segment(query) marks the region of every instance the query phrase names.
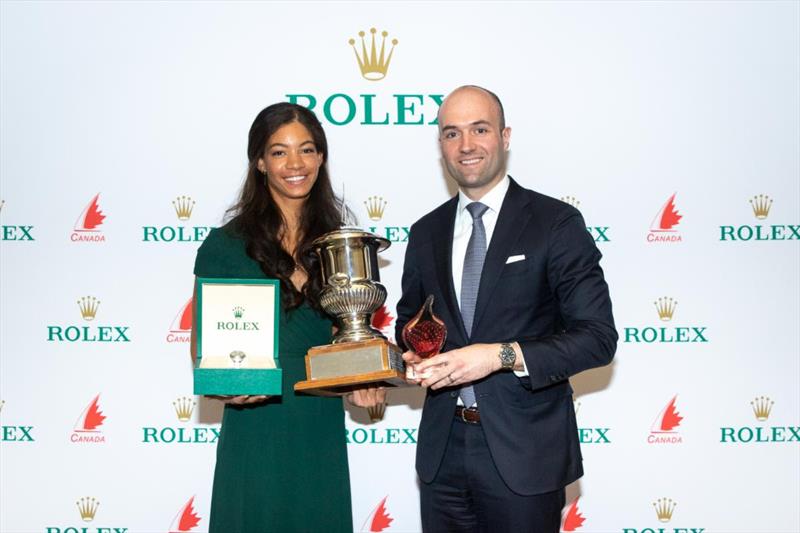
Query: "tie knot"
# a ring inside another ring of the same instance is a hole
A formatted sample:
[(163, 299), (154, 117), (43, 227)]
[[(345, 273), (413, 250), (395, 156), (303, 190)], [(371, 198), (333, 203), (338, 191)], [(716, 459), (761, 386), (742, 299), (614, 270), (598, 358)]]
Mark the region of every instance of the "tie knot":
[(465, 207), (470, 213), (473, 219), (473, 220), (477, 220), (481, 218), (488, 209), (488, 206), (479, 202), (472, 202)]

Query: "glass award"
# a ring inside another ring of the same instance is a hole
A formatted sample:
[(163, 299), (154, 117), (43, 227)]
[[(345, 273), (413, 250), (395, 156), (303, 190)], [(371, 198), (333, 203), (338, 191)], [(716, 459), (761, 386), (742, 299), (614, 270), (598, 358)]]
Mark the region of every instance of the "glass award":
[(434, 299), (433, 295), (429, 295), (421, 309), (404, 327), (402, 333), (403, 340), (407, 347), (413, 350), (420, 358), (428, 358), (438, 354), (444, 345), (447, 331), (443, 321), (433, 313), (433, 305)]

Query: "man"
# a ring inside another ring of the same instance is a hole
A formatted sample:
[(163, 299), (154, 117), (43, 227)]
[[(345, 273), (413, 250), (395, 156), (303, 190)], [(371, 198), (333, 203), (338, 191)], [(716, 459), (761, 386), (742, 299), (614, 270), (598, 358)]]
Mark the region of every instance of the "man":
[(454, 90), (443, 102), (439, 112), (440, 148), (446, 168), (459, 187), (459, 194), (412, 225), (405, 259), (396, 338), (402, 340), (402, 327), (416, 314), (429, 294), (435, 297), (434, 311), (447, 326), (447, 340), (441, 353), (424, 361), (410, 350), (403, 355), (427, 393), (420, 424), (416, 465), (420, 480), (422, 521), (425, 532), (481, 531), (555, 533), (559, 530), (565, 486), (583, 475), (569, 376), (612, 361), (617, 339), (607, 287), (599, 263), (601, 257), (579, 212), (567, 204), (521, 187), (504, 172), (512, 129), (506, 127), (502, 105), (495, 94), (473, 85)]

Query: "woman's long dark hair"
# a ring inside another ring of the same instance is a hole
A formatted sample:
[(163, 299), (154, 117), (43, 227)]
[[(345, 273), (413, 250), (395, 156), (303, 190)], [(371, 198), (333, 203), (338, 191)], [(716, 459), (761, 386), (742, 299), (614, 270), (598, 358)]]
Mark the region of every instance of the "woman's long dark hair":
[[(287, 309), (297, 308), (305, 298), (314, 308), (319, 309), (319, 296), (322, 286), (319, 260), (311, 247), (312, 241), (324, 234), (340, 227), (341, 214), (337, 198), (333, 192), (327, 168), (328, 148), (325, 134), (319, 121), (311, 110), (291, 103), (282, 102), (268, 106), (257, 115), (250, 129), (247, 153), (249, 161), (247, 175), (238, 202), (227, 211), (233, 231), (245, 241), (247, 254), (260, 264), (261, 269), (268, 277), (280, 279), (282, 305)], [(323, 160), (315, 183), (301, 211), (296, 255), (299, 263), (309, 276), (301, 291), (296, 289), (290, 279), (296, 265), (295, 260), (282, 246), (281, 241), (286, 223), (283, 215), (271, 195), (266, 176), (257, 167), (258, 160), (264, 156), (267, 141), (281, 126), (297, 121), (308, 129), (318, 152), (322, 154)]]

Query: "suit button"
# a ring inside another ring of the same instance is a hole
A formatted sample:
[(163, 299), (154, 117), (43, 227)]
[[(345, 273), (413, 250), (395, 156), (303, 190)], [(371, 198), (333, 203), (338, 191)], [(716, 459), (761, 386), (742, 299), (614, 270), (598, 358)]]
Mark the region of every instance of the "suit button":
[(458, 397), (458, 392), (456, 391), (451, 391), (450, 394), (451, 397), (454, 398)]

